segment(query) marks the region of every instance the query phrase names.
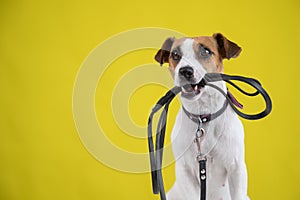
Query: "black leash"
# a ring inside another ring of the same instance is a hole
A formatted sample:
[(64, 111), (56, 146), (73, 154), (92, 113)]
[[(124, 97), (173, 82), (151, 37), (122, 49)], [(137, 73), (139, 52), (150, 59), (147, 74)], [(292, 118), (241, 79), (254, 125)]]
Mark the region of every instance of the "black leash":
[(200, 200), (205, 200), (206, 198), (206, 159), (203, 159), (198, 161), (199, 163), (199, 168), (200, 184)]
[[(239, 76), (232, 76), (224, 74), (214, 73), (207, 73), (199, 83), (202, 86), (209, 86), (219, 91), (227, 99), (221, 109), (215, 113), (206, 115), (194, 115), (190, 113), (183, 107), (184, 112), (195, 122), (200, 119), (199, 124), (206, 123), (221, 115), (226, 110), (228, 103), (236, 113), (243, 118), (251, 120), (261, 119), (269, 114), (272, 109), (272, 103), (269, 96), (260, 83), (256, 79)], [(159, 100), (153, 108), (148, 120), (148, 144), (150, 159), (151, 173), (153, 194), (160, 194), (161, 200), (166, 200), (164, 185), (161, 168), (162, 168), (162, 163), (164, 142), (167, 116), (169, 105), (175, 96), (181, 91), (181, 87), (176, 86), (170, 90), (161, 98)], [(266, 106), (265, 110), (257, 114), (244, 114), (235, 107), (242, 107), (228, 91), (227, 95), (223, 90), (208, 82), (215, 82), (217, 81), (225, 81), (247, 96), (256, 96), (261, 94), (265, 100)], [(199, 161), (200, 189), (200, 199), (205, 200), (206, 196), (206, 158), (200, 155), (199, 154), (198, 163)], [(152, 129), (152, 121), (154, 114), (160, 110), (164, 105), (164, 107), (159, 120), (156, 132), (156, 144), (154, 149)], [(253, 93), (248, 93), (231, 81), (233, 80), (243, 82), (253, 87), (256, 91)]]
[[(204, 76), (204, 80), (206, 85), (212, 87), (216, 89), (223, 94), (223, 95), (228, 101), (228, 102), (235, 112), (241, 117), (250, 120), (255, 120), (260, 119), (266, 116), (271, 112), (272, 108), (272, 102), (269, 95), (268, 94), (264, 89), (259, 81), (255, 79), (239, 76), (232, 76), (224, 74), (214, 73), (209, 73)], [(228, 83), (237, 89), (244, 94), (248, 96), (256, 96), (260, 94), (261, 94), (265, 101), (266, 105), (266, 106), (265, 110), (257, 114), (251, 114), (253, 115), (243, 113), (236, 108), (236, 107), (226, 93), (218, 87), (212, 84), (211, 84), (207, 82), (211, 82), (222, 81), (222, 80)], [(231, 81), (233, 80), (243, 82), (253, 87), (256, 91), (252, 93), (248, 93)]]
[[(150, 159), (151, 170), (152, 182), (153, 193), (156, 194), (160, 193), (161, 200), (166, 200), (166, 199), (163, 180), (161, 171), (163, 151), (164, 139), (166, 127), (166, 123), (168, 108), (170, 103), (175, 96), (181, 91), (181, 87), (174, 87), (163, 96), (157, 103), (153, 108), (148, 120), (148, 144)], [(160, 117), (159, 122), (157, 127), (156, 138), (156, 142), (155, 151), (154, 148), (152, 133), (152, 120), (155, 113), (160, 110), (163, 106), (165, 106), (163, 111)]]

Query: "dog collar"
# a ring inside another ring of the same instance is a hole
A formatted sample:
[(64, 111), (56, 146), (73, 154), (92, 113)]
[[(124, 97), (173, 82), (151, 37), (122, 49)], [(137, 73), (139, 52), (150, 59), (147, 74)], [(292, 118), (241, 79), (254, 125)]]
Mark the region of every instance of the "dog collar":
[(221, 115), (226, 109), (228, 105), (228, 101), (227, 103), (226, 99), (222, 107), (217, 112), (209, 114), (202, 114), (200, 115), (194, 114), (186, 110), (186, 109), (183, 105), (182, 107), (184, 112), (188, 117), (190, 119), (194, 122), (198, 124), (201, 123), (206, 123), (215, 119)]
[[(182, 106), (183, 110), (188, 117), (189, 118), (193, 121), (198, 124), (199, 122), (202, 123), (206, 123), (215, 119), (221, 115), (226, 109), (228, 105), (228, 101), (226, 100), (225, 99), (223, 106), (217, 112), (210, 114), (202, 114), (200, 115), (194, 114), (188, 111), (187, 110), (184, 106)], [(243, 105), (239, 103), (233, 95), (228, 91), (227, 92), (227, 96), (233, 104), (242, 109), (243, 107)]]

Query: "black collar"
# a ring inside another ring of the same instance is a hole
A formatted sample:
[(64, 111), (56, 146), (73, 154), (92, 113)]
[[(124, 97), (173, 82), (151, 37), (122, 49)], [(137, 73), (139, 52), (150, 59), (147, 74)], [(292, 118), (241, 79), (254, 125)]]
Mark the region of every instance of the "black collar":
[(188, 117), (193, 121), (198, 124), (201, 123), (206, 123), (215, 119), (221, 115), (226, 109), (228, 105), (228, 101), (226, 99), (223, 105), (219, 110), (214, 113), (210, 114), (203, 114), (199, 115), (188, 112), (184, 106), (182, 106), (183, 110)]

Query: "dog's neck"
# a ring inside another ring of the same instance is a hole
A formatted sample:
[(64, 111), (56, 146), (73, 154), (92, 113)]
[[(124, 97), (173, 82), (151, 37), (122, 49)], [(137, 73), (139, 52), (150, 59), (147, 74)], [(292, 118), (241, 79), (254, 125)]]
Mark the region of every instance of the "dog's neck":
[[(194, 100), (190, 100), (183, 97), (181, 97), (182, 106), (189, 112), (193, 114), (199, 115), (213, 113), (217, 111), (224, 105), (225, 97), (219, 92), (212, 88), (206, 87), (204, 91), (200, 94), (199, 98), (198, 98)], [(221, 88), (225, 92), (227, 91), (226, 86), (224, 82), (217, 82), (216, 85)]]

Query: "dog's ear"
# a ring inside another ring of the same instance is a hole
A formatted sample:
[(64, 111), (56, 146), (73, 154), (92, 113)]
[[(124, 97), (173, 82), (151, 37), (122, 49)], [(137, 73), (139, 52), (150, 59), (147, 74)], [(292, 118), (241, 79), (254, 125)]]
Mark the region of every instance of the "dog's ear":
[(173, 44), (175, 38), (167, 38), (163, 44), (160, 50), (157, 52), (155, 56), (155, 60), (160, 63), (161, 67), (164, 63), (167, 63), (170, 55), (171, 48)]
[(242, 49), (236, 44), (232, 42), (225, 37), (220, 33), (217, 33), (213, 34), (213, 36), (216, 40), (218, 45), (218, 50), (220, 54), (222, 59), (226, 58), (229, 60), (230, 58), (234, 58), (238, 57)]

